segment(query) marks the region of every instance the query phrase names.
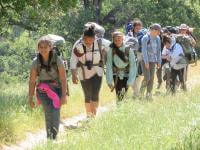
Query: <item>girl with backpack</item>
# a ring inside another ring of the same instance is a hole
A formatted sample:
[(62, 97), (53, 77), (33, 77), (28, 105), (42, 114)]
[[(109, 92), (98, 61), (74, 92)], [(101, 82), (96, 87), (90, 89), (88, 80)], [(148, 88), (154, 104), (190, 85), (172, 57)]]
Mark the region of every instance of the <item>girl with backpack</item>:
[(123, 33), (119, 31), (115, 31), (112, 35), (113, 42), (111, 43), (110, 48), (107, 54), (106, 71), (106, 75), (107, 83), (111, 90), (112, 91), (115, 89), (117, 97), (117, 102), (121, 101), (124, 97), (125, 94), (128, 89), (129, 86), (132, 86), (135, 80), (137, 72), (136, 63), (134, 52), (130, 49), (126, 48), (124, 42), (124, 35)]
[(81, 38), (74, 44), (71, 56), (70, 65), (70, 67), (72, 71), (72, 80), (74, 84), (78, 84), (79, 79), (80, 80), (85, 99), (85, 105), (87, 116), (88, 118), (97, 116), (96, 115), (99, 104), (99, 94), (102, 83), (103, 69), (102, 50), (99, 45), (99, 44), (95, 35), (95, 28), (92, 24), (91, 26), (85, 28), (85, 29)]
[(142, 81), (143, 70), (141, 64), (142, 58), (143, 60), (142, 56), (141, 47), (141, 42), (142, 36), (144, 36), (146, 34), (144, 29), (143, 28), (142, 30), (143, 26), (142, 22), (138, 19), (134, 19), (133, 21), (132, 36), (138, 39), (139, 43), (139, 47), (136, 53), (137, 61), (137, 71), (138, 69), (136, 80), (133, 85), (132, 87), (133, 91), (133, 95), (134, 97), (138, 97), (139, 95), (140, 89)]
[[(53, 51), (53, 47), (51, 42), (47, 39), (45, 37), (41, 37), (37, 45), (38, 51), (37, 57), (34, 59), (31, 67), (29, 85), (29, 101), (31, 108), (35, 108), (35, 102), (34, 104), (33, 99), (35, 88), (36, 90), (36, 95), (38, 104), (42, 104), (44, 109), (46, 126), (47, 138), (52, 139), (56, 139), (57, 133), (58, 135), (60, 120), (60, 109), (61, 105), (66, 103), (66, 73), (65, 68), (63, 62), (59, 56), (57, 56), (56, 52)], [(36, 80), (38, 80), (37, 84), (36, 85)]]
[(146, 98), (148, 99), (152, 99), (152, 93), (153, 85), (154, 81), (155, 67), (160, 68), (161, 66), (161, 43), (159, 35), (160, 35), (161, 27), (159, 24), (153, 24), (150, 28), (150, 32), (145, 35), (142, 39), (142, 49), (143, 59), (142, 63), (144, 70), (144, 82), (142, 83), (141, 92), (142, 93), (144, 93), (145, 89), (146, 87), (147, 89)]
[(167, 59), (169, 62), (171, 70), (170, 77), (170, 89), (173, 95), (175, 92), (175, 88), (177, 77), (179, 77), (179, 80), (181, 84), (183, 90), (186, 90), (185, 82), (184, 77), (184, 69), (187, 65), (187, 61), (184, 55), (184, 52), (182, 46), (178, 43), (172, 43), (171, 37), (166, 35), (163, 40), (165, 47), (168, 49), (169, 53), (167, 56)]

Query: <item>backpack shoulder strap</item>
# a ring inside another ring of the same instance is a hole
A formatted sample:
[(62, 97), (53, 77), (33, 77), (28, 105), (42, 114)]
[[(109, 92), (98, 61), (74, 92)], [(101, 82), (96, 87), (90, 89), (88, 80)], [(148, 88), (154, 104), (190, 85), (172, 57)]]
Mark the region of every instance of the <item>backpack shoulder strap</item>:
[(84, 52), (85, 55), (86, 53), (86, 47), (83, 43), (82, 45)]
[[(98, 39), (97, 42), (100, 54), (100, 58), (101, 56), (100, 61), (104, 61), (103, 60), (102, 47), (102, 39)], [(104, 63), (105, 62), (103, 62), (103, 63)]]
[(149, 34), (148, 33), (148, 38), (147, 45), (149, 45), (151, 41), (151, 38)]

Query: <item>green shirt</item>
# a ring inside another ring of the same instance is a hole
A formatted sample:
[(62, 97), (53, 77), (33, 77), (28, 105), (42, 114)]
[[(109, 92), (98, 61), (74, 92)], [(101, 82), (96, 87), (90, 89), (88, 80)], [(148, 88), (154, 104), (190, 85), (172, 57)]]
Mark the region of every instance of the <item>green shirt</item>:
[[(51, 68), (50, 71), (47, 71), (46, 68), (42, 68), (39, 66), (41, 66), (39, 61), (37, 57), (35, 58), (34, 59), (31, 66), (31, 69), (35, 69), (37, 70), (39, 74), (38, 75), (38, 79), (39, 81), (54, 80), (59, 80), (59, 78), (58, 67), (63, 66), (64, 66), (64, 64), (61, 58), (58, 56), (54, 54), (52, 58), (51, 62), (55, 62), (56, 67), (52, 65), (51, 64)], [(43, 62), (45, 66), (46, 65), (47, 65), (48, 62)]]

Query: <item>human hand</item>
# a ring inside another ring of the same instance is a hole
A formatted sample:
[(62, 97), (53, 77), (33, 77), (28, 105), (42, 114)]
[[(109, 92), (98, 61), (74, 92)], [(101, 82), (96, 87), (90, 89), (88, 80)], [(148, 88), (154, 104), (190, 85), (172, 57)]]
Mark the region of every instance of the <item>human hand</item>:
[(147, 64), (145, 64), (145, 68), (148, 69), (149, 69), (149, 63)]
[(65, 95), (66, 96), (62, 96), (61, 99), (61, 105), (67, 104), (67, 96)]
[(78, 84), (78, 79), (77, 75), (72, 75), (72, 80), (73, 84)]
[(31, 97), (29, 97), (29, 104), (31, 108), (31, 109), (35, 108), (35, 103), (33, 102), (33, 98)]

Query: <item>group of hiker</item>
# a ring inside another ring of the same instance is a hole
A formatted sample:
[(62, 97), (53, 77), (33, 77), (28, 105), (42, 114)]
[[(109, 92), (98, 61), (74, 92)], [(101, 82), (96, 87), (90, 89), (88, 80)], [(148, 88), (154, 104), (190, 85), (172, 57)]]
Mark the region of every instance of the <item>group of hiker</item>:
[[(72, 49), (71, 53), (70, 66), (72, 77), (72, 82), (77, 85), (80, 81), (84, 95), (86, 112), (88, 117), (95, 117), (99, 106), (99, 95), (102, 83), (102, 78), (105, 73), (106, 77), (106, 80), (111, 92), (115, 90), (117, 98), (117, 103), (123, 100), (126, 93), (129, 87), (132, 87), (134, 98), (143, 98), (148, 100), (152, 100), (152, 93), (154, 82), (154, 75), (156, 70), (158, 82), (158, 89), (160, 89), (162, 81), (166, 81), (166, 86), (167, 92), (174, 94), (179, 84), (180, 84), (182, 89), (186, 91), (186, 84), (188, 68), (188, 64), (196, 62), (197, 56), (194, 47), (196, 43), (191, 30), (186, 24), (182, 24), (178, 27), (167, 26), (163, 28), (157, 23), (151, 25), (149, 29), (144, 28), (142, 23), (139, 19), (135, 19), (126, 25), (126, 34), (116, 29), (112, 34), (112, 40), (110, 41), (104, 38), (105, 29), (101, 26), (92, 22), (86, 23), (81, 37), (77, 40)], [(31, 108), (35, 107), (35, 104), (33, 100), (34, 93), (36, 89), (37, 103), (43, 105), (45, 116), (47, 134), (47, 138), (56, 139), (59, 127), (60, 119), (60, 111), (61, 105), (67, 103), (67, 95), (69, 94), (67, 80), (66, 81), (68, 69), (66, 63), (62, 58), (56, 44), (56, 38), (60, 41), (65, 40), (55, 35), (47, 35), (40, 38), (37, 45), (37, 55), (31, 66), (29, 86), (29, 101)]]

